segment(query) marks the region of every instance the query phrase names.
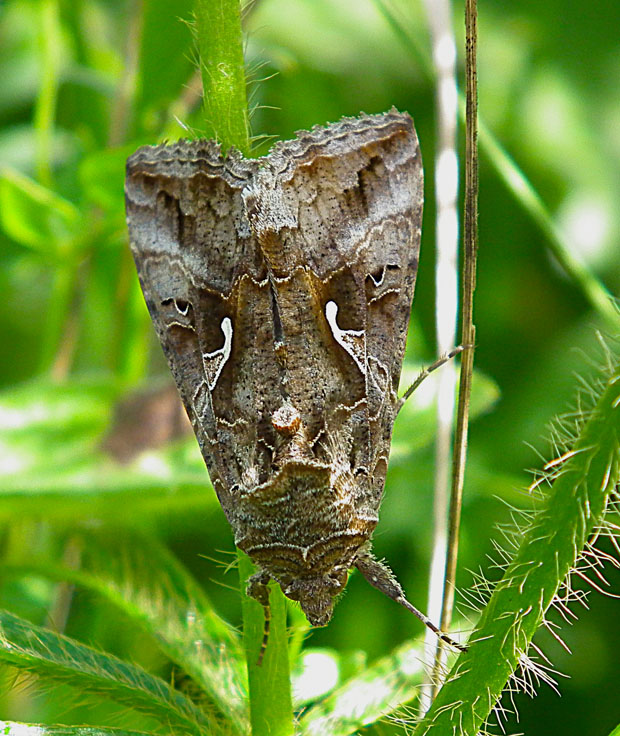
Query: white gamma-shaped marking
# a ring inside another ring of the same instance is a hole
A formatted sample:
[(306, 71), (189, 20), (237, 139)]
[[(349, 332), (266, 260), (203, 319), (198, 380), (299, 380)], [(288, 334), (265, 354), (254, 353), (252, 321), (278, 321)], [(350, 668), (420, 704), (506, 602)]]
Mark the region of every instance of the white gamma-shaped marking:
[(342, 330), (338, 325), (336, 319), (338, 311), (338, 307), (335, 302), (330, 300), (326, 303), (325, 310), (326, 318), (332, 332), (334, 338), (353, 359), (363, 375), (366, 375), (366, 360), (365, 349), (364, 330)]
[(204, 368), (207, 380), (208, 388), (212, 391), (217, 383), (222, 370), (225, 364), (230, 357), (233, 331), (232, 327), (232, 323), (229, 317), (225, 317), (221, 323), (221, 329), (224, 336), (224, 343), (223, 347), (209, 353), (202, 354)]

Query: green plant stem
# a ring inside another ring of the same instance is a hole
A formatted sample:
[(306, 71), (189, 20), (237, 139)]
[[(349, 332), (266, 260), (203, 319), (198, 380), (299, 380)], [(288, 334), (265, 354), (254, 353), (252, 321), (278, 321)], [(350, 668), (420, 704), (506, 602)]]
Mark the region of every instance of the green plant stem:
[(206, 127), (205, 137), (217, 139), (226, 151), (233, 145), (246, 156), (250, 154), (249, 117), (248, 113), (239, 0), (197, 0), (195, 7), (198, 46), (204, 94), (204, 115)]
[[(198, 45), (203, 86), (206, 135), (219, 141), (225, 151), (234, 146), (245, 156), (250, 156), (250, 140), (239, 0), (197, 0), (195, 7)], [(245, 595), (246, 582), (253, 569), (250, 561), (243, 553), (238, 552), (245, 642), (249, 684), (251, 726), (253, 736), (287, 736), (294, 732), (287, 643), (285, 600), (279, 586), (273, 586), (270, 594), (271, 620), (269, 642), (261, 667), (257, 666), (264, 625), (264, 613), (261, 605)]]
[[(253, 736), (291, 736), (294, 732), (287, 643), (286, 618), (286, 603), (278, 586), (272, 582), (270, 592), (270, 609), (271, 615), (269, 639), (262, 662), (258, 665), (259, 656), (263, 643), (265, 615), (262, 604), (242, 593), (242, 600), (244, 627), (244, 641), (248, 670), (250, 698), (250, 717)], [(240, 580), (243, 591), (249, 577), (255, 570), (249, 558), (239, 550), (238, 555)]]
[(526, 656), (533, 636), (544, 620), (545, 614), (565, 578), (576, 565), (586, 543), (602, 516), (608, 499), (620, 476), (620, 366), (616, 366), (616, 373), (607, 383), (571, 451), (557, 468), (556, 479), (524, 535), (519, 549), (494, 591), (470, 640), (469, 650), (461, 655), (430, 710), (414, 732), (418, 736), (426, 733), (473, 735), (478, 733), (509, 679)]
[(52, 178), (52, 157), (53, 131), (56, 107), (60, 63), (58, 53), (62, 45), (60, 34), (59, 12), (57, 0), (40, 0), (39, 7), (40, 19), (39, 40), (40, 54), (39, 58), (40, 66), (40, 86), (34, 114), (34, 126), (36, 133), (36, 170), (38, 182), (46, 186), (51, 186)]

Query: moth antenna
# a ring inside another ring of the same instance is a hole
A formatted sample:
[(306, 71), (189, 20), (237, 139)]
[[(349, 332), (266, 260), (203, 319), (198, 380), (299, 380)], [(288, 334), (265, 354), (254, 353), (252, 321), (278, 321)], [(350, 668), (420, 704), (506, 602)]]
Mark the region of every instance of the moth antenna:
[(370, 584), (387, 596), (404, 607), (413, 614), (432, 631), (436, 634), (439, 639), (460, 651), (466, 652), (469, 648), (457, 642), (448, 635), (440, 630), (431, 620), (408, 601), (400, 584), (396, 579), (392, 571), (382, 562), (376, 559), (370, 551), (365, 551), (361, 556), (357, 558), (354, 564)]
[(257, 662), (257, 667), (261, 667), (265, 653), (268, 643), (269, 637), (271, 616), (270, 611), (270, 606), (267, 604), (264, 608), (264, 624), (263, 637), (259, 654)]
[(447, 362), (466, 349), (474, 346), (470, 345), (459, 345), (449, 352), (441, 356), (433, 363), (429, 366), (423, 369), (418, 376), (405, 392), (403, 396), (398, 401), (396, 409), (397, 414), (407, 400), (427, 377), (434, 371), (439, 368)]

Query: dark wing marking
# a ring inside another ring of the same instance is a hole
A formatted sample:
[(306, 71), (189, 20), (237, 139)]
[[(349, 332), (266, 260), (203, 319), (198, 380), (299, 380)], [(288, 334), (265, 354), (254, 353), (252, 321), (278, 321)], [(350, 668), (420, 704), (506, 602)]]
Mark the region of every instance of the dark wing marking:
[[(221, 393), (230, 393), (232, 357), (238, 349), (236, 316), (237, 286), (243, 278), (264, 278), (264, 267), (246, 217), (241, 192), (253, 175), (255, 163), (234, 155), (224, 160), (216, 143), (205, 141), (180, 142), (171, 146), (143, 147), (127, 161), (126, 199), (131, 244), (144, 294), (161, 342), (196, 433), (212, 479), (226, 511), (228, 504), (222, 494), (240, 483), (240, 469), (230, 458), (232, 444), (220, 436), (218, 416), (234, 422), (229, 397), (222, 400)], [(238, 431), (249, 431), (240, 419)]]
[(410, 117), (393, 111), (384, 115), (364, 116), (298, 134), (295, 140), (280, 144), (264, 159), (248, 160), (233, 152), (225, 159), (214, 142), (195, 141), (141, 149), (128, 160), (126, 189), (128, 218), (132, 247), (147, 302), (224, 509), (229, 511), (230, 492), (239, 487), (251, 489), (273, 475), (274, 450), (279, 440), (272, 420), (291, 404), (299, 411), (307, 441), (302, 454), (311, 448), (316, 460), (350, 465), (352, 471), (372, 476), (375, 495), (382, 490), (394, 414), (394, 405), (417, 266), (422, 204), (422, 168), (417, 140)]
[[(423, 199), (422, 159), (410, 116), (393, 111), (386, 114), (347, 119), (330, 126), (299, 133), (297, 139), (276, 145), (261, 172), (262, 182), (255, 206), (260, 214), (253, 226), (268, 246), (264, 251), (277, 278), (295, 272), (299, 287), (293, 290), (290, 280), (277, 293), (289, 291), (290, 316), (283, 307), (283, 323), (291, 322), (286, 341), (287, 352), (295, 357), (290, 360), (291, 385), (300, 388), (293, 401), (310, 424), (312, 438), (328, 425), (333, 436), (349, 437), (346, 448), (334, 448), (347, 453), (353, 469), (364, 469), (377, 476), (375, 486), (382, 490), (394, 416), (394, 408), (418, 263)], [(302, 322), (305, 328), (297, 333), (293, 326)]]

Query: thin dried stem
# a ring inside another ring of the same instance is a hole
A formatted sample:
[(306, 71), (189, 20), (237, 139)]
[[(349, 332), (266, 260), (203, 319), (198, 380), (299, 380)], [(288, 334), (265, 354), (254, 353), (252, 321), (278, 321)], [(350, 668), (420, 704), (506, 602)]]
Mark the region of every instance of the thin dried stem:
[(473, 301), (476, 279), (477, 231), (478, 167), (477, 138), (477, 78), (476, 63), (477, 41), (477, 11), (476, 0), (466, 0), (466, 108), (465, 204), (464, 211), (464, 249), (461, 311), (462, 317), (461, 342), (468, 346), (463, 355), (461, 366), (453, 464), (452, 492), (449, 519), (449, 542), (444, 589), (444, 600), (440, 628), (445, 631), (449, 628), (453, 611), (459, 530), (467, 445), (469, 408), (473, 370), (475, 335), (475, 327), (473, 323)]

